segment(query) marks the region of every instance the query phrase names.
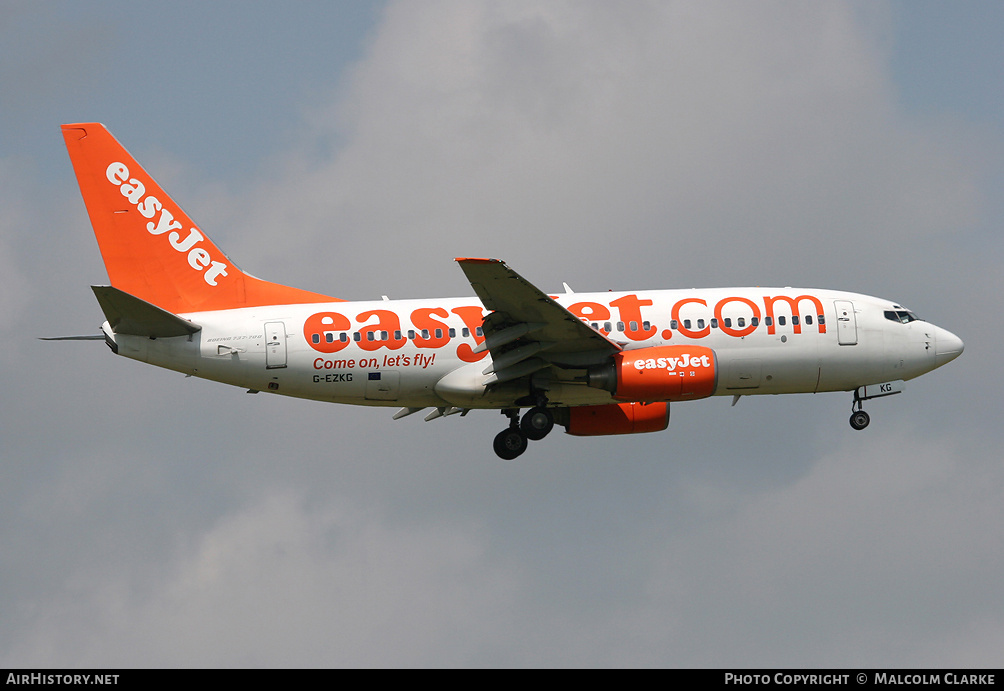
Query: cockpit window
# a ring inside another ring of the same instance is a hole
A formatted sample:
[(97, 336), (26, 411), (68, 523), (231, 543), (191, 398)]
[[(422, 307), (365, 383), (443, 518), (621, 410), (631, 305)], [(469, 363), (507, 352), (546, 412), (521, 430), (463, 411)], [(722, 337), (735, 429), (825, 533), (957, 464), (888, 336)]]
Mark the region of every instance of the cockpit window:
[(884, 312), (884, 318), (902, 323), (908, 323), (919, 319), (917, 316), (908, 310), (888, 310)]

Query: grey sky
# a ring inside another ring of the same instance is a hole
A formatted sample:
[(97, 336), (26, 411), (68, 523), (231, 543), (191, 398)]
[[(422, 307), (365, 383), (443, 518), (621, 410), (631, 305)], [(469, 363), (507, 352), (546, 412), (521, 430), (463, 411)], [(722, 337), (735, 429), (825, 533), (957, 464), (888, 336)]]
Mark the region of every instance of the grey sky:
[[(0, 665), (18, 667), (295, 665), (1000, 666), (1004, 637), (1004, 516), (999, 351), (1004, 164), (999, 3), (506, 3), (433, 2), (246, 4), (0, 2), (0, 316), (13, 334), (4, 350), (0, 514)], [(391, 420), (392, 410), (339, 407), (244, 392), (116, 358), (100, 343), (41, 343), (34, 336), (95, 332), (102, 316), (87, 286), (107, 281), (58, 129), (61, 122), (101, 120), (233, 259), (255, 275), (350, 299), (472, 294), (453, 256), (501, 257), (542, 288), (587, 290), (734, 285), (801, 285), (853, 290), (897, 300), (966, 340), (965, 356), (869, 407), (873, 424), (861, 434), (849, 428), (850, 395), (716, 399), (674, 406), (671, 428), (659, 435), (587, 440), (554, 433), (513, 464), (496, 460), (489, 442), (504, 420), (493, 412), (435, 421)]]

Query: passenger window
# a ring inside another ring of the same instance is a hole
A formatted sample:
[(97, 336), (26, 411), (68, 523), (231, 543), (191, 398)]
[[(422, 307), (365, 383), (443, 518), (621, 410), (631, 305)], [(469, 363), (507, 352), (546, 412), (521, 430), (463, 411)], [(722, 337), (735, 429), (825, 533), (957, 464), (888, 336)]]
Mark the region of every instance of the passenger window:
[(711, 328), (716, 329), (718, 328), (718, 322), (717, 318), (712, 318), (710, 322), (710, 324)]
[(777, 318), (778, 324), (778, 325), (783, 326), (787, 325), (786, 324), (786, 317), (782, 316), (781, 316)]
[(685, 330), (686, 329), (691, 329), (691, 320), (687, 319), (686, 318), (683, 322)]
[(612, 331), (612, 325), (610, 322), (606, 322), (605, 324), (604, 322), (604, 330), (609, 333)]
[(698, 330), (704, 329), (705, 325), (704, 319), (698, 319), (697, 324)]
[(764, 318), (764, 324), (769, 327), (773, 325), (773, 322), (772, 317), (768, 316)]
[(415, 331), (413, 330), (408, 330), (407, 335), (408, 335), (408, 339), (413, 340), (415, 339), (416, 335)]
[(462, 330), (462, 335), (465, 339), (466, 338), (470, 336), (470, 332), (469, 328), (465, 327)]
[(723, 325), (727, 328), (731, 328), (732, 324), (732, 322), (731, 318), (724, 318), (723, 321)]
[(329, 332), (328, 332), (326, 333), (325, 334), (325, 341), (328, 343), (332, 343), (334, 339), (333, 337), (333, 333)]
[(316, 344), (320, 343), (320, 334), (312, 334), (311, 339), (312, 343)]
[(441, 339), (443, 336), (443, 331), (441, 328), (437, 328), (436, 330), (435, 328), (435, 335), (437, 339)]
[(623, 322), (617, 322), (617, 329), (619, 332), (623, 332), (625, 330), (625, 326)]
[(353, 335), (353, 339), (356, 343), (361, 341), (361, 336), (360, 332), (354, 332)]
[(643, 321), (642, 326), (643, 326), (643, 330), (646, 331), (650, 330), (650, 326), (651, 326), (649, 321)]
[(825, 325), (825, 319), (824, 315), (820, 314), (818, 315), (817, 316), (817, 324), (820, 325)]
[(757, 317), (752, 317), (751, 320), (751, 326), (756, 327), (759, 325), (759, 318)]
[(480, 337), (483, 336), (483, 328), (480, 326), (476, 328), (476, 335)]
[(629, 325), (630, 329), (630, 331), (634, 332), (638, 330), (638, 323), (635, 321), (631, 321)]
[(345, 332), (341, 332), (339, 336), (339, 341), (343, 343), (347, 343), (349, 339), (347, 334)]
[(799, 323), (799, 316), (797, 315), (793, 315), (792, 318), (792, 324), (794, 325), (798, 325)]
[(673, 319), (670, 323), (670, 329), (673, 330), (677, 330), (679, 326), (678, 320)]
[(449, 336), (451, 339), (456, 337), (456, 332), (455, 328), (449, 328)]
[(371, 332), (367, 332), (367, 341), (371, 342), (375, 340), (374, 337), (374, 332), (370, 331)]
[[(741, 328), (745, 327), (745, 318), (741, 317), (740, 317), (738, 318), (737, 319), (737, 325), (740, 329)], [(728, 320), (726, 320), (726, 325), (728, 325)]]
[(424, 328), (421, 332), (422, 338), (423, 340), (427, 340), (430, 338), (430, 334), (428, 330)]
[(812, 315), (806, 315), (804, 320), (806, 325), (812, 325), (813, 318)]

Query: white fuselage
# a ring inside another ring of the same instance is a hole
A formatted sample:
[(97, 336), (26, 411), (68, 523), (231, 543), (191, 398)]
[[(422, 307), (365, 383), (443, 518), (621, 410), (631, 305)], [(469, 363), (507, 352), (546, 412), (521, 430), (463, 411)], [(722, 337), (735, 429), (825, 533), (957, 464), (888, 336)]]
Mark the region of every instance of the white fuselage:
[[(256, 390), (321, 401), (378, 406), (497, 408), (510, 406), (527, 391), (514, 382), (486, 388), (484, 372), (492, 362), (488, 351), (473, 352), (483, 340), (479, 328), (486, 312), (477, 298), (438, 299), (281, 305), (181, 314), (203, 328), (192, 336), (153, 339), (113, 333), (106, 323), (104, 330), (121, 355), (199, 377)], [(562, 294), (552, 298), (627, 350), (662, 345), (702, 345), (715, 350), (719, 377), (715, 396), (845, 391), (880, 382), (912, 379), (954, 358), (963, 347), (959, 338), (921, 319), (902, 323), (885, 315), (904, 309), (888, 301), (859, 294), (825, 290), (782, 288), (706, 289)], [(570, 370), (569, 376), (550, 382), (547, 396), (553, 405), (587, 405), (613, 402), (609, 391), (588, 386)]]

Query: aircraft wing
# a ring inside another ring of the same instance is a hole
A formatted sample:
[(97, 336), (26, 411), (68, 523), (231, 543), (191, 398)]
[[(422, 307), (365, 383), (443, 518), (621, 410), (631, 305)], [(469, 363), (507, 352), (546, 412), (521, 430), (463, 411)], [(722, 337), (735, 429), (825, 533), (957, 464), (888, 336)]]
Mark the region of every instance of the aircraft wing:
[(621, 350), (621, 346), (595, 330), (498, 259), (456, 258), (483, 305), (492, 312), (483, 321), (485, 341), (476, 351), (490, 350), (493, 362), (484, 372), (489, 378), (485, 384), (498, 383), (529, 375), (551, 366), (579, 368), (602, 363), (612, 354)]

